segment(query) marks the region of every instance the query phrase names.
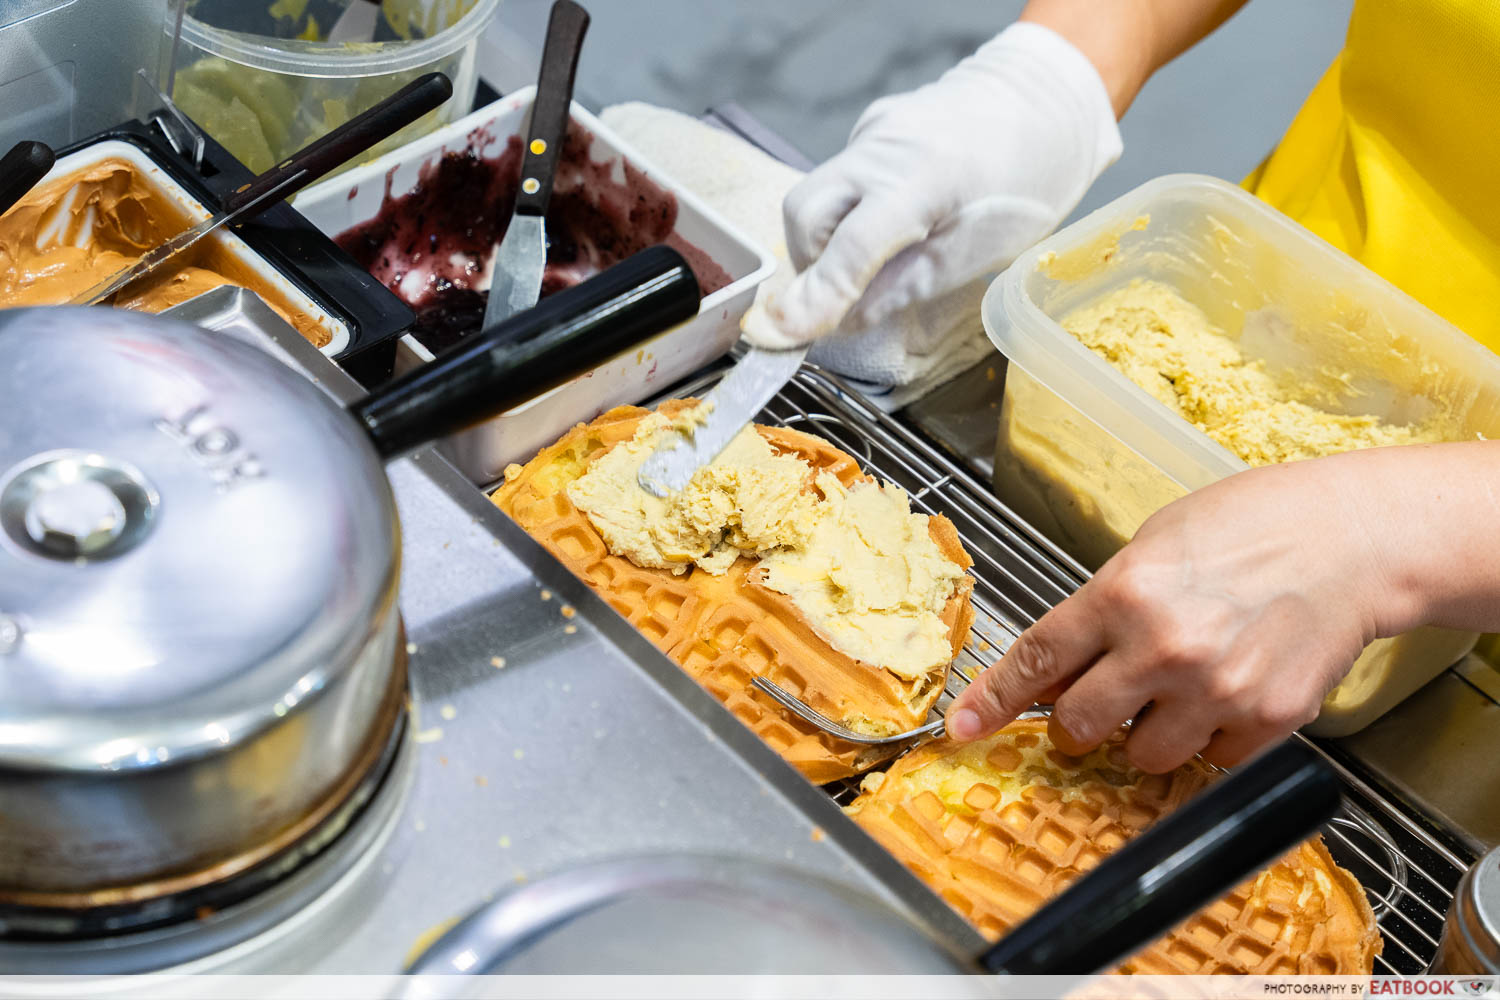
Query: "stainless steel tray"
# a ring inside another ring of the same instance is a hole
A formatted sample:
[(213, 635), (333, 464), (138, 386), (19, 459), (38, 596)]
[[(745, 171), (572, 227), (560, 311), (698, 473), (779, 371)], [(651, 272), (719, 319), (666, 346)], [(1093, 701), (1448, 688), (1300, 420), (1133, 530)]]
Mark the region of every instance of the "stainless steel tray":
[[(887, 900), (963, 951), (977, 953), (982, 943), (975, 930), (840, 812), (851, 786), (812, 787), (431, 450), (390, 468), (404, 533), (401, 605), (410, 641), (411, 733), (380, 795), (337, 842), (286, 882), (248, 903), (163, 932), (74, 945), (0, 944), (0, 966), (11, 972), (102, 972), (174, 966), (183, 971), (368, 973), (396, 971), (429, 932), (522, 880), (603, 857), (700, 851), (745, 855), (815, 871)], [(950, 685), (955, 692), (974, 668), (990, 663), (1034, 619), (1080, 583), (1083, 573), (1006, 511), (978, 481), (922, 439), (818, 370), (806, 369), (765, 409), (761, 421), (815, 430), (859, 458), (867, 470), (906, 487), (918, 509), (951, 517), (974, 557), (976, 625)], [(1350, 783), (1350, 815), (1328, 831), (1331, 847), (1372, 892), (1388, 947), (1376, 971), (1419, 972), (1431, 955), (1448, 896), (1465, 862), (1377, 797)], [(194, 302), (195, 321), (260, 339), (344, 402), (360, 394), (357, 386), (283, 323), (258, 314), (253, 296), (228, 290)], [(672, 393), (701, 392), (717, 375), (711, 374)]]
[[(0, 968), (9, 973), (101, 974), (170, 967), (178, 972), (395, 973), (429, 932), (526, 879), (608, 857), (696, 852), (740, 855), (817, 872), (887, 901), (943, 937), (977, 953), (981, 940), (960, 918), (843, 815), (835, 801), (806, 782), (430, 448), (388, 467), (404, 531), (400, 605), (409, 641), (410, 705), (408, 736), (373, 803), (321, 854), (279, 885), (243, 904), (159, 931), (69, 944), (0, 942)], [(363, 393), (351, 380), (249, 293), (225, 288), (184, 305), (173, 316), (259, 341), (346, 403)]]
[[(866, 472), (902, 486), (911, 495), (913, 508), (952, 519), (975, 562), (974, 627), (948, 683), (948, 699), (968, 683), (976, 669), (994, 662), (1024, 628), (1086, 580), (1086, 571), (1008, 510), (974, 474), (898, 420), (877, 409), (831, 375), (807, 365), (757, 418), (760, 423), (792, 427), (823, 435), (857, 458)], [(1443, 920), (1456, 883), (1476, 856), (1457, 845), (1447, 845), (1323, 748), (1317, 747), (1345, 779), (1345, 814), (1323, 831), (1334, 858), (1358, 877), (1374, 906), (1386, 947), (1374, 966), (1378, 974), (1412, 974), (1424, 971), (1435, 954)], [(723, 367), (680, 386), (661, 398), (701, 396), (722, 374)], [(825, 791), (842, 804), (857, 794), (856, 779), (828, 786)]]

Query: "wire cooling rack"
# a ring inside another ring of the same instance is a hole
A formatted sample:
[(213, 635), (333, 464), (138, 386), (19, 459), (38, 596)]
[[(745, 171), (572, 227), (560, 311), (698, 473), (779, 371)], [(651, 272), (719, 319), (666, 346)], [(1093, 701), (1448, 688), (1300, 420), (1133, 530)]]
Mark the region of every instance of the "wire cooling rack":
[[(866, 472), (906, 489), (914, 510), (951, 519), (973, 560), (975, 622), (963, 651), (955, 661), (939, 711), (984, 667), (994, 662), (1027, 626), (1082, 584), (1087, 575), (1082, 567), (1010, 512), (990, 490), (938, 448), (843, 385), (837, 378), (808, 364), (760, 414), (757, 422), (803, 430), (824, 437), (857, 458)], [(1385, 946), (1375, 963), (1375, 973), (1407, 975), (1425, 971), (1433, 960), (1454, 889), (1473, 858), (1462, 857), (1441, 843), (1386, 797), (1330, 758), (1344, 781), (1345, 802), (1342, 814), (1322, 831), (1331, 854), (1360, 880), (1375, 911)], [(671, 397), (701, 396), (722, 376), (723, 366), (672, 390)], [(827, 786), (827, 791), (842, 804), (857, 793), (857, 778)]]

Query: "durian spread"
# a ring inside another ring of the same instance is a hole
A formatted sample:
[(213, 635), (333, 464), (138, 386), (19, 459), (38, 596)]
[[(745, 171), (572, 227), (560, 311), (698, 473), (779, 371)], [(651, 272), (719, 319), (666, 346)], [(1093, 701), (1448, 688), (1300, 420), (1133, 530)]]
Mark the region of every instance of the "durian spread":
[[(698, 471), (686, 488), (665, 498), (656, 498), (639, 487), (636, 474), (662, 434), (673, 425), (657, 413), (643, 420), (634, 437), (600, 457), (567, 490), (569, 498), (589, 519), (611, 552), (641, 567), (723, 574), (741, 556), (757, 559), (762, 585), (785, 596), (836, 651), (910, 679), (921, 678), (951, 658), (951, 643), (941, 613), (963, 575), (962, 568), (944, 556), (929, 534), (927, 516), (911, 512), (908, 495), (895, 485), (861, 481), (846, 489), (831, 473), (816, 474), (802, 458), (778, 453), (751, 427), (746, 427), (714, 461)], [(679, 427), (696, 419), (691, 410), (677, 421)]]
[(1395, 425), (1372, 415), (1334, 413), (1302, 401), (1315, 395), (1275, 380), (1260, 362), (1246, 358), (1234, 341), (1212, 325), (1204, 313), (1164, 284), (1139, 279), (1064, 317), (1062, 327), (1138, 385), (1251, 466), (1311, 458), (1368, 447), (1439, 441), (1443, 439), (1438, 427)]

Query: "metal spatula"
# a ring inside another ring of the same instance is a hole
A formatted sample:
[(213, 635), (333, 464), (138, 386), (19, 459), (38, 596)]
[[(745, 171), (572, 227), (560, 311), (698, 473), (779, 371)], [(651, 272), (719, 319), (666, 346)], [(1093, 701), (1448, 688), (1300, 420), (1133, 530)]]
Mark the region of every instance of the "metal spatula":
[(641, 466), (636, 480), (642, 489), (660, 498), (685, 487), (699, 468), (711, 462), (729, 443), (789, 381), (801, 365), (807, 353), (807, 348), (781, 351), (771, 351), (751, 347), (705, 398), (704, 404), (708, 411), (705, 422), (687, 433), (676, 431), (662, 436), (656, 448)]
[(521, 178), (512, 215), (502, 239), (493, 252), (493, 264), (483, 324), (486, 329), (537, 305), (546, 264), (547, 244), (544, 221), (566, 133), (579, 54), (590, 20), (588, 13), (572, 0), (558, 0), (552, 7), (521, 171)]

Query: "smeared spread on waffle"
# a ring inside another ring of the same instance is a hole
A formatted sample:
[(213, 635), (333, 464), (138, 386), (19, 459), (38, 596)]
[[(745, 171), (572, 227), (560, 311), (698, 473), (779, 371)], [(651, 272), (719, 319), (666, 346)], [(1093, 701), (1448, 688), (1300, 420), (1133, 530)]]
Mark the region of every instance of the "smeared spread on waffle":
[(822, 783), (859, 773), (889, 757), (896, 748), (864, 747), (839, 741), (793, 715), (749, 685), (755, 675), (765, 676), (821, 713), (860, 733), (891, 734), (920, 725), (942, 690), (948, 665), (961, 649), (972, 620), (970, 560), (949, 520), (911, 513), (905, 492), (864, 477), (854, 459), (819, 437), (784, 428), (754, 427), (744, 433), (682, 493), (660, 502), (635, 486), (635, 472), (664, 426), (693, 421), (694, 401), (672, 401), (655, 414), (623, 406), (574, 429), (523, 467), (512, 466), (491, 499), (810, 779)]
[[(1194, 761), (1166, 775), (1148, 775), (1127, 765), (1120, 734), (1083, 758), (1068, 757), (1051, 746), (1043, 719), (1020, 720), (990, 738), (965, 745), (941, 739), (913, 750), (882, 773), (868, 775), (847, 813), (990, 939), (997, 939), (1114, 850), (1204, 788), (1214, 777), (1209, 767)], [(1114, 970), (1140, 974), (1369, 974), (1382, 944), (1373, 913), (1357, 880), (1335, 863), (1319, 837), (1311, 838)]]

